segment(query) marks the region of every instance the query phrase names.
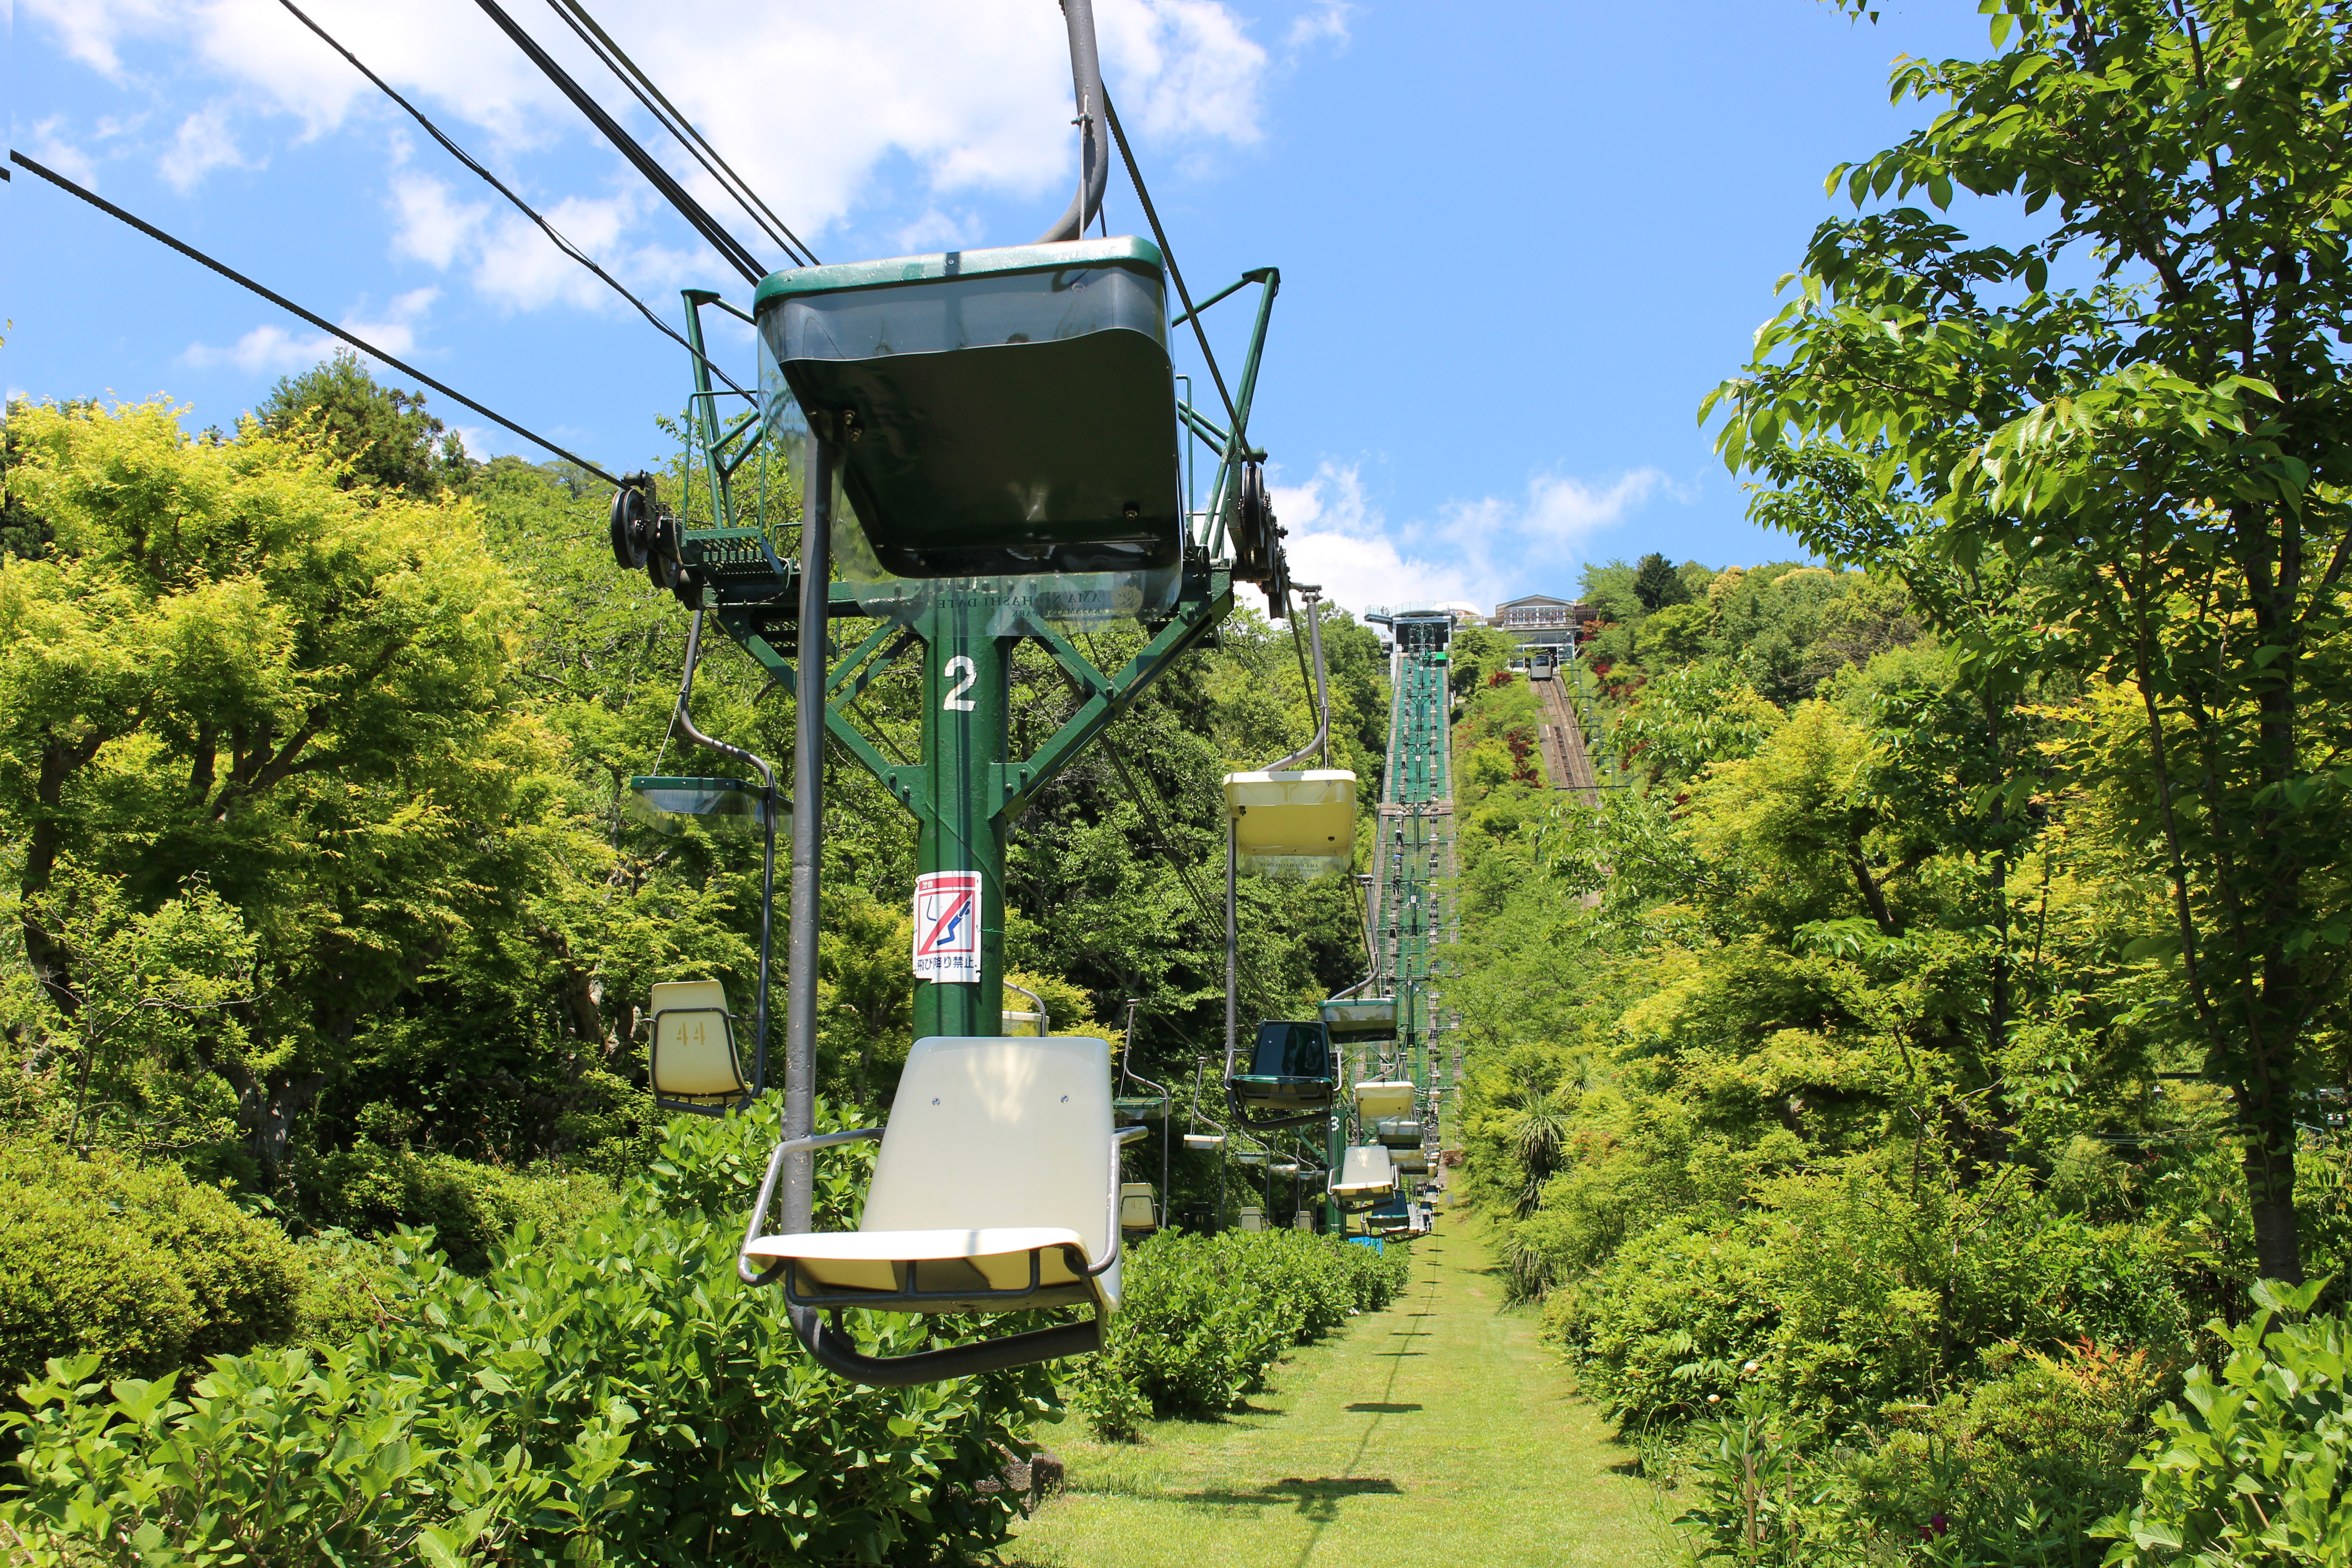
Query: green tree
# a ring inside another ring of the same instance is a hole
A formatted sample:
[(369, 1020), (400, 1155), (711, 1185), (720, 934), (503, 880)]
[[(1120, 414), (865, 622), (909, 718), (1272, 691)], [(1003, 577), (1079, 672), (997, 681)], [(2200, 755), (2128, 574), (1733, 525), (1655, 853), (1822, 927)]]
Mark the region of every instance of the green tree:
[(188, 1047), (236, 1091), (239, 1123), (266, 1169), (280, 1165), (292, 1128), (372, 1022), (467, 932), (504, 920), (548, 847), (523, 828), (548, 807), (539, 781), (559, 748), (544, 728), (503, 700), (524, 606), (512, 581), (484, 551), (470, 509), (343, 489), (333, 459), (254, 430), (226, 445), (187, 440), (160, 403), (110, 413), (23, 407), (24, 453), (10, 482), (56, 529), (55, 545), (39, 559), (0, 558), (0, 837), (16, 845), (13, 894), (24, 952), (62, 1030), (82, 1012), (93, 973), (84, 955), (109, 952), (108, 926), (205, 886), (235, 910), (253, 945), (254, 986), (230, 1009), (237, 1028), (194, 1030)]
[(1663, 554), (1653, 552), (1642, 557), (1636, 565), (1633, 591), (1645, 609), (1654, 612), (1666, 606), (1688, 602), (1692, 596), (1690, 587), (1670, 562)]
[[(2352, 670), (2340, 653), (2352, 521), (2343, 344), (2352, 331), (2352, 272), (2337, 204), (2352, 168), (2352, 43), (2335, 7), (2310, 0), (2002, 0), (1987, 59), (1900, 62), (1895, 90), (1939, 110), (1929, 127), (1832, 177), (1858, 204), (1919, 193), (1941, 209), (1959, 188), (2055, 212), (2048, 237), (2017, 248), (1982, 245), (1922, 209), (1904, 205), (1826, 223), (1812, 237), (1794, 299), (1759, 336), (1755, 361), (1707, 400), (1729, 415), (1720, 445), (1727, 460), (1787, 480), (1808, 452), (1850, 450), (1868, 494), (1806, 537), (1814, 550), (1850, 560), (1968, 574), (1988, 561), (2018, 563), (2019, 615), (1996, 624), (1947, 616), (1921, 595), (1973, 678), (2015, 684), (2018, 666), (2074, 672), (2129, 693), (2140, 714), (2130, 793), (2170, 893), (2179, 995), (2213, 1075), (2234, 1087), (2253, 1238), (2263, 1273), (2292, 1281), (2304, 1272), (2294, 1194), (2297, 1099), (2314, 1075), (2305, 1043), (2339, 1018), (2352, 902), (2341, 825), (2347, 797), (2339, 740), (2352, 713)], [(2053, 286), (2062, 260), (2088, 276), (2079, 286)]]
[(284, 438), (306, 434), (321, 439), (350, 465), (342, 482), (347, 486), (368, 485), (430, 500), (445, 488), (466, 489), (473, 468), (459, 437), (426, 410), (425, 395), (384, 387), (376, 382), (356, 353), (339, 349), (331, 359), (296, 376), (280, 378), (257, 413), (266, 431)]

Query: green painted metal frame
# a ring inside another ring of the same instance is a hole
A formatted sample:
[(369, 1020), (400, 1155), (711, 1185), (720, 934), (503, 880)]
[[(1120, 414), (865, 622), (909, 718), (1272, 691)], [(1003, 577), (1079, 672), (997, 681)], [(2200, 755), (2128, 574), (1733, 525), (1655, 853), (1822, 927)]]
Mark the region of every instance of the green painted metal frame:
[[(1181, 431), (1218, 452), (1210, 508), (1187, 519), (1185, 559), (1177, 602), (1138, 652), (1116, 673), (1104, 673), (1058, 630), (1032, 617), (1011, 635), (992, 631), (1008, 596), (993, 589), (941, 587), (914, 607), (891, 612), (829, 669), (819, 686), (827, 733), (876, 778), (917, 822), (919, 872), (977, 871), (985, 895), (979, 983), (916, 982), (915, 1034), (992, 1035), (1000, 1030), (1005, 831), (1040, 792), (1185, 652), (1199, 645), (1233, 608), (1234, 586), (1223, 552), (1222, 510), (1244, 465), (1265, 455), (1192, 408), (1188, 398), (1177, 402)], [(683, 292), (695, 389), (688, 424), (710, 491), (714, 528), (687, 532), (688, 547), (758, 539), (776, 566), (772, 581), (722, 592), (712, 608), (719, 626), (779, 685), (801, 700), (803, 689), (774, 631), (797, 619), (795, 565), (782, 561), (762, 530), (740, 528), (731, 481), (766, 437), (764, 430), (729, 453), (759, 423), (761, 409), (722, 429), (705, 353), (700, 310), (711, 305), (749, 322), (753, 318), (709, 289)], [(1040, 645), (1082, 695), (1076, 711), (1026, 759), (1007, 754), (1009, 670), (1023, 640)], [(859, 727), (855, 705), (864, 692), (919, 644), (924, 653), (921, 760), (893, 759)], [(1241, 372), (1236, 412), (1245, 431), (1279, 279), (1277, 269), (1260, 267), (1210, 299), (1211, 304), (1254, 282), (1263, 288)], [(828, 620), (868, 615), (850, 585), (835, 583), (828, 595)]]

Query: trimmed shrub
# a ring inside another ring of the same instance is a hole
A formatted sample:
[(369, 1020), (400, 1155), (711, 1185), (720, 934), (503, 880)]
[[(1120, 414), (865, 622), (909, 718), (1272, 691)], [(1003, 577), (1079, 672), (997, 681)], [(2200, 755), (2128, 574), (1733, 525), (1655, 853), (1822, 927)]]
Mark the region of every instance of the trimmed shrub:
[(439, 1152), (417, 1152), (363, 1142), (350, 1148), (298, 1160), (294, 1177), (304, 1214), (317, 1226), (362, 1237), (383, 1236), (404, 1227), (432, 1230), (440, 1247), (456, 1266), (470, 1270), (485, 1267), (492, 1247), (523, 1224), (530, 1224), (549, 1239), (559, 1239), (614, 1201), (615, 1188), (597, 1176), (515, 1173)]
[(221, 1190), (192, 1182), (174, 1165), (142, 1168), (107, 1152), (77, 1160), (44, 1140), (0, 1142), (0, 1377), (9, 1390), (37, 1375), (49, 1357), (86, 1355), (105, 1373), (165, 1378), (203, 1359), (285, 1340), (294, 1332), (303, 1274), (299, 1254), (275, 1226), (242, 1213)]
[[(1003, 1539), (1015, 1503), (1003, 1489), (982, 1490), (1010, 1456), (1028, 1456), (1027, 1427), (1055, 1414), (1050, 1374), (1034, 1367), (930, 1386), (881, 1392), (845, 1384), (806, 1359), (774, 1295), (744, 1289), (734, 1276), (744, 1209), (779, 1126), (772, 1098), (745, 1115), (674, 1123), (654, 1165), (564, 1246), (547, 1247), (525, 1226), (476, 1279), (455, 1272), (415, 1235), (391, 1239), (382, 1271), (352, 1264), (385, 1320), (341, 1347), (222, 1358), (183, 1401), (163, 1384), (100, 1380), (93, 1358), (57, 1363), (14, 1418), (22, 1485), (0, 1502), (0, 1521), (37, 1547), (126, 1564), (181, 1556), (265, 1562), (288, 1568), (391, 1563), (929, 1563), (943, 1547), (984, 1548)], [(855, 1145), (817, 1163), (820, 1224), (851, 1224), (872, 1149)], [(850, 1313), (851, 1329), (883, 1354), (919, 1348), (942, 1326)]]
[(1206, 1417), (1231, 1408), (1264, 1386), (1267, 1372), (1288, 1349), (1318, 1341), (1342, 1324), (1351, 1312), (1382, 1309), (1402, 1285), (1408, 1265), (1405, 1248), (1392, 1245), (1382, 1252), (1291, 1230), (1257, 1233), (1226, 1232), (1211, 1238), (1165, 1232), (1129, 1250), (1124, 1271), (1126, 1299), (1109, 1322), (1103, 1352), (1079, 1366), (1071, 1396), (1097, 1434), (1109, 1440), (1132, 1437), (1144, 1415)]

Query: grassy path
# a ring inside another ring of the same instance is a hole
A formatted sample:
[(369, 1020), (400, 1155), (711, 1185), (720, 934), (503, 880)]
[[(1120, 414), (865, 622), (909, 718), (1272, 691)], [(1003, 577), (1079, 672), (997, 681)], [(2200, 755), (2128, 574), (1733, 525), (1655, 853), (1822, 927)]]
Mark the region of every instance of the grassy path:
[(1013, 1568), (1149, 1568), (1175, 1563), (1277, 1568), (1362, 1568), (1369, 1563), (1423, 1562), (1469, 1568), (1669, 1563), (1675, 1556), (1651, 1493), (1591, 1409), (1571, 1398), (1538, 1346), (1531, 1319), (1496, 1311), (1499, 1289), (1475, 1241), (1459, 1233), (1416, 1243), (1412, 1283), (1388, 1311), (1358, 1319), (1345, 1335), (1301, 1352), (1276, 1372), (1276, 1389), (1224, 1422), (1153, 1424), (1141, 1446), (1097, 1446), (1069, 1432), (1055, 1444), (1068, 1466), (1070, 1491), (1047, 1504), (1004, 1554)]

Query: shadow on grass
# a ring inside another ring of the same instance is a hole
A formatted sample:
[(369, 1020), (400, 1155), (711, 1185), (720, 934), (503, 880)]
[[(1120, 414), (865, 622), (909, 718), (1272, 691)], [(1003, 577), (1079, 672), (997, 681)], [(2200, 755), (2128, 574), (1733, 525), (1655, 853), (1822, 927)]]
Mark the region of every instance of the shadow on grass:
[(1425, 1406), (1416, 1403), (1359, 1402), (1348, 1405), (1344, 1408), (1349, 1412), (1384, 1414), (1398, 1414), (1422, 1411)]
[(1167, 1494), (1171, 1500), (1195, 1505), (1265, 1507), (1290, 1502), (1298, 1515), (1322, 1525), (1336, 1521), (1339, 1501), (1349, 1498), (1365, 1496), (1402, 1496), (1402, 1489), (1387, 1478), (1287, 1478), (1280, 1481), (1251, 1489), (1216, 1488), (1199, 1491)]

